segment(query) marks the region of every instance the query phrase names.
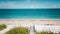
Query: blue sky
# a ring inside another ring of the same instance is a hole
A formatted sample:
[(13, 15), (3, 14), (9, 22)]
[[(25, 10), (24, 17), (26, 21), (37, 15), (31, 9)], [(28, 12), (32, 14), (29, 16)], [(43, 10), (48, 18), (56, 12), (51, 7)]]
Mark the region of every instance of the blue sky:
[(0, 0), (0, 9), (5, 8), (5, 9), (8, 8), (60, 8), (60, 0)]

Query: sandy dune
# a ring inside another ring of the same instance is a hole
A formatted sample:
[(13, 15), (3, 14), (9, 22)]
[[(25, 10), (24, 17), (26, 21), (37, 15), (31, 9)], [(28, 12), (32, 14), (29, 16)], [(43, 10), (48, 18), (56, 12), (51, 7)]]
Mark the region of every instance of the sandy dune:
[(30, 27), (31, 24), (34, 24), (35, 25), (35, 29), (38, 31), (44, 31), (42, 30), (46, 31), (50, 31), (50, 30), (54, 32), (56, 32), (60, 31), (60, 19), (0, 19), (0, 24), (6, 24), (8, 27), (5, 29), (1, 31), (0, 30), (0, 34), (2, 34), (7, 31), (10, 30), (10, 29), (15, 27), (16, 26), (20, 26), (21, 25), (25, 27), (28, 26)]

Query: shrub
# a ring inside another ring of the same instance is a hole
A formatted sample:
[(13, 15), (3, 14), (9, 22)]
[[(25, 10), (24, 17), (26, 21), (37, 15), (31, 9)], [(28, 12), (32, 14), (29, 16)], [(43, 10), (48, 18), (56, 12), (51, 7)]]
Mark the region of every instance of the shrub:
[(47, 34), (49, 32), (42, 31), (41, 32), (37, 32), (37, 34)]
[(15, 27), (17, 28), (14, 28), (5, 33), (6, 34), (28, 34), (29, 32), (28, 28), (19, 27)]
[(0, 26), (0, 30), (2, 30), (6, 28), (7, 26), (5, 24), (1, 24)]
[(52, 32), (48, 32), (50, 33), (46, 33), (49, 34), (55, 34)]
[(60, 32), (57, 33), (60, 34)]
[(40, 31), (42, 32), (36, 32), (36, 34), (55, 34), (52, 32)]

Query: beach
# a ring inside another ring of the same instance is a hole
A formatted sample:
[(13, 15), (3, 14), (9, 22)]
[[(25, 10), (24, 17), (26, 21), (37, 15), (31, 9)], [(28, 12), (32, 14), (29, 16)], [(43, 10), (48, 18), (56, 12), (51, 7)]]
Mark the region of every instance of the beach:
[[(13, 27), (17, 26), (15, 27), (21, 26), (26, 27), (30, 27), (31, 23), (32, 24), (34, 25), (36, 30), (39, 31), (44, 31), (42, 30), (46, 31), (50, 31), (50, 30), (54, 32), (56, 32), (60, 31), (60, 22), (59, 24), (60, 20), (60, 19), (0, 19), (0, 24), (4, 24), (8, 25), (8, 27), (10, 26)], [(8, 30), (8, 29), (7, 28), (7, 30)]]
[(49, 24), (53, 24), (57, 25), (58, 24), (59, 26), (60, 22), (60, 19), (0, 19), (0, 24), (37, 24), (41, 25), (42, 24), (47, 24), (45, 25)]

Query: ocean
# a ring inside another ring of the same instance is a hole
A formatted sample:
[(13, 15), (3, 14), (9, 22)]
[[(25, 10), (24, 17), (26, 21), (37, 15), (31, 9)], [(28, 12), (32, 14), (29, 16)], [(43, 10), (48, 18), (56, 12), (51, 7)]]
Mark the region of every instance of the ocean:
[(11, 18), (30, 18), (43, 19), (60, 19), (60, 9), (0, 9), (0, 19), (4, 19)]

